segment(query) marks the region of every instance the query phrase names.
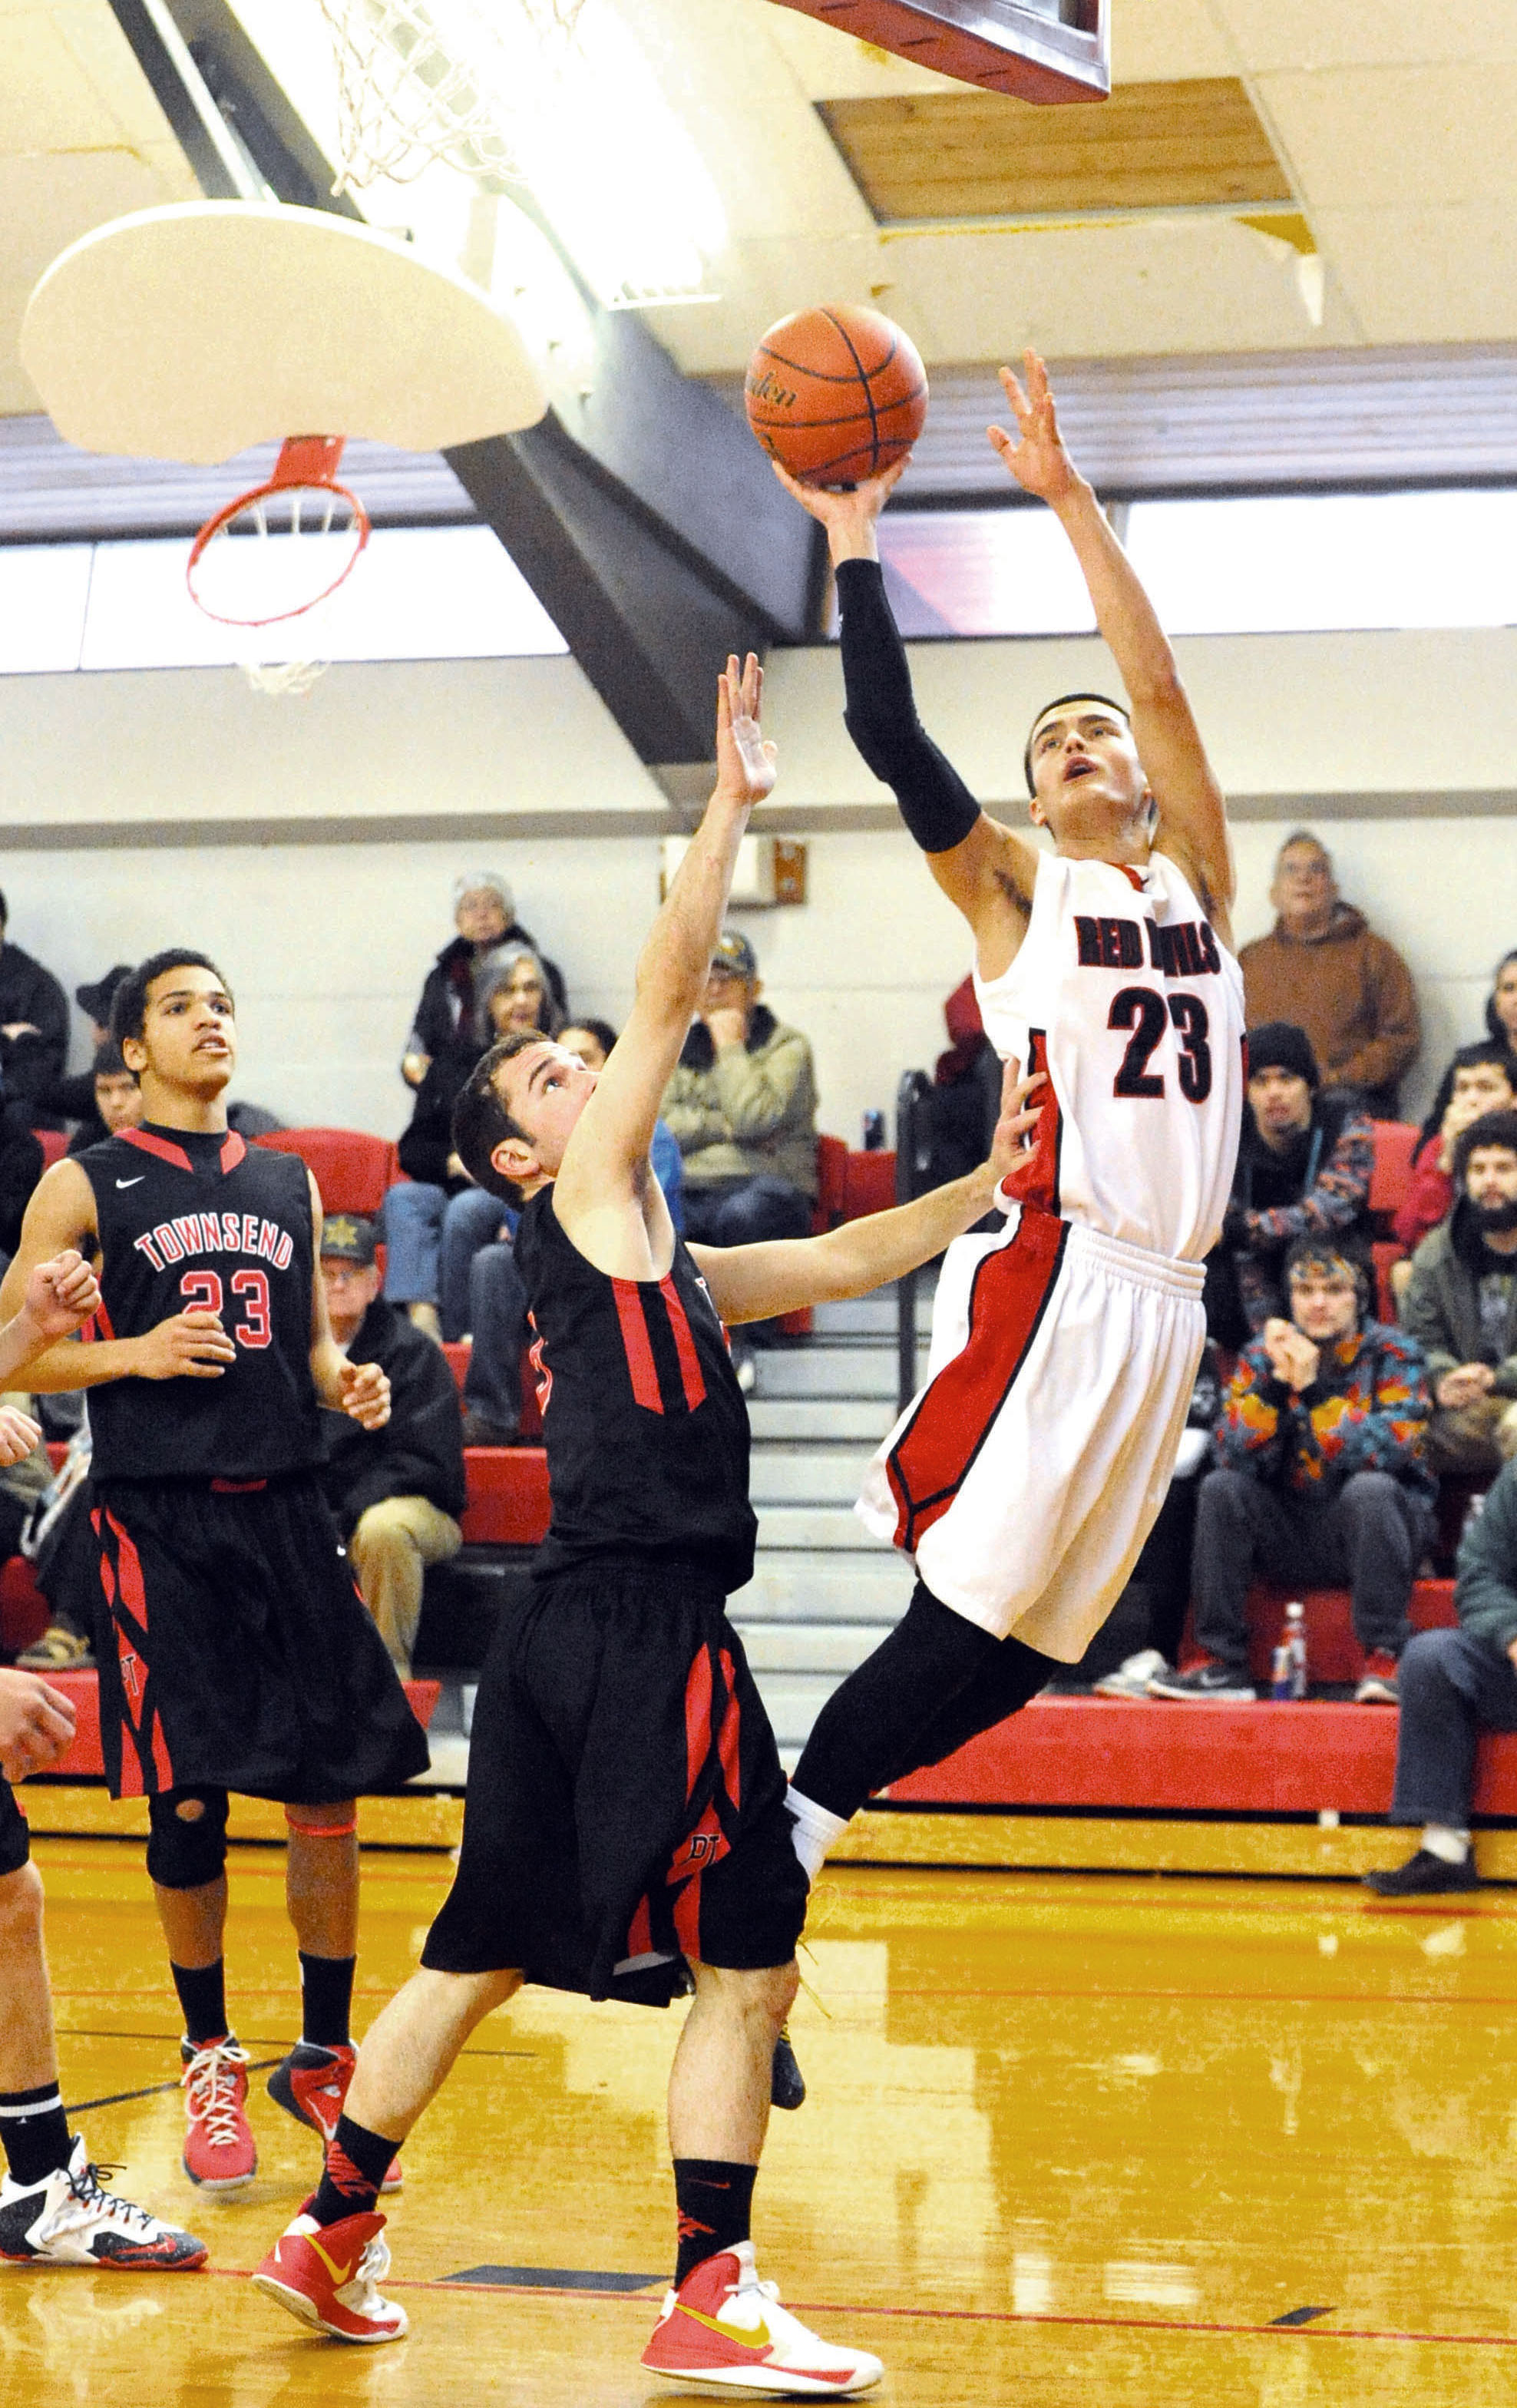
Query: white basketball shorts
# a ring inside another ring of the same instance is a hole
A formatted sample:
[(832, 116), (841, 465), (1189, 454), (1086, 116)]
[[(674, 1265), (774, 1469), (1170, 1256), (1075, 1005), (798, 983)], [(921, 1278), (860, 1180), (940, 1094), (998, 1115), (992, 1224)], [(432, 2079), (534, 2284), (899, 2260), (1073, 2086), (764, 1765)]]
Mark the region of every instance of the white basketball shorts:
[(1168, 1487), (1206, 1335), (1201, 1269), (1024, 1207), (1001, 1234), (961, 1238), (947, 1250), (935, 1304), (928, 1380), (872, 1460), (856, 1510), (868, 1527), (914, 1556), (919, 1576), (937, 1598), (998, 1638), (1009, 1635), (1059, 1661), (1077, 1662), (1124, 1587)]

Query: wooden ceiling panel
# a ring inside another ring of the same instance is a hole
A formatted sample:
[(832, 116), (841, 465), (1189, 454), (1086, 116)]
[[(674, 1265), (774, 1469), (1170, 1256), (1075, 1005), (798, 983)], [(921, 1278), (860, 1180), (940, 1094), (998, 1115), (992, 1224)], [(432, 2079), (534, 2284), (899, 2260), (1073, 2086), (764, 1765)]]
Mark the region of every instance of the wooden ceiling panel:
[(1291, 187), (1240, 80), (1231, 77), (1117, 86), (1106, 103), (1045, 111), (988, 93), (925, 94), (822, 103), (820, 113), (879, 222), (939, 221), (1276, 202), (1291, 199)]

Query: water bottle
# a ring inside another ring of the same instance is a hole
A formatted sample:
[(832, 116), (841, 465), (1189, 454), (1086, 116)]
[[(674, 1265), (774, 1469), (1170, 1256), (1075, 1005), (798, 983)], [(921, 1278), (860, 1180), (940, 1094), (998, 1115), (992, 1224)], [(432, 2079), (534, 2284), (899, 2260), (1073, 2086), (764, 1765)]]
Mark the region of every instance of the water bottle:
[(1304, 1623), (1304, 1605), (1297, 1600), (1287, 1604), (1281, 1637), (1273, 1653), (1272, 1669), (1272, 1696), (1278, 1701), (1298, 1701), (1306, 1698), (1308, 1687), (1307, 1648)]
[(871, 1152), (884, 1149), (886, 1132), (884, 1112), (880, 1110), (867, 1110), (863, 1114), (862, 1134), (864, 1150)]

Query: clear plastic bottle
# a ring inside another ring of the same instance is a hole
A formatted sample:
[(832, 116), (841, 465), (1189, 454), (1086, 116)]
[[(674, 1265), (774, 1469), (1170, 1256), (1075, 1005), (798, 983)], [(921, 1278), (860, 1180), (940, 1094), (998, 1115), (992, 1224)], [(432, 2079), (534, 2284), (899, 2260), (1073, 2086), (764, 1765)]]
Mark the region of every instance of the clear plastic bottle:
[(1279, 1701), (1299, 1701), (1306, 1698), (1308, 1692), (1308, 1665), (1303, 1603), (1292, 1600), (1286, 1607), (1281, 1637), (1273, 1653), (1272, 1669), (1272, 1697)]

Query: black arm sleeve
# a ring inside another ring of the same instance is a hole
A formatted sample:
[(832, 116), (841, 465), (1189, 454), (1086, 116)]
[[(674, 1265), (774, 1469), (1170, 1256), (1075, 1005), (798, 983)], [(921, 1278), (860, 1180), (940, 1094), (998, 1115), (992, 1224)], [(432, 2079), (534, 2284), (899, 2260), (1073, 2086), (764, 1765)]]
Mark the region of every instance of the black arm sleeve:
[(837, 565), (837, 586), (841, 621), (841, 651), (845, 686), (845, 725), (867, 767), (893, 790), (909, 831), (925, 853), (948, 852), (965, 839), (980, 816), (980, 806), (918, 721), (906, 653), (886, 595), (881, 567), (875, 561), (851, 560)]

